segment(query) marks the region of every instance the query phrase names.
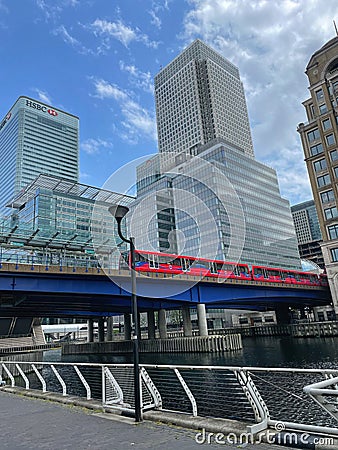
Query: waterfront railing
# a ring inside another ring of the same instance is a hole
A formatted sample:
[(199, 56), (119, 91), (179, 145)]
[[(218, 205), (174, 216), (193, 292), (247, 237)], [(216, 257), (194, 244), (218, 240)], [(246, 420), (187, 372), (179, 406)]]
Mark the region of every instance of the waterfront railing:
[[(324, 369), (271, 368), (251, 367), (165, 365), (143, 364), (140, 368), (143, 413), (150, 410), (180, 413), (192, 417), (202, 417), (238, 420), (246, 423), (251, 433), (256, 433), (271, 428), (289, 429), (338, 436), (338, 370)], [(53, 398), (70, 398), (98, 404), (104, 409), (132, 414), (134, 409), (133, 364), (106, 364), (0, 361), (0, 383), (6, 387), (33, 392), (40, 390), (44, 394), (53, 393)]]

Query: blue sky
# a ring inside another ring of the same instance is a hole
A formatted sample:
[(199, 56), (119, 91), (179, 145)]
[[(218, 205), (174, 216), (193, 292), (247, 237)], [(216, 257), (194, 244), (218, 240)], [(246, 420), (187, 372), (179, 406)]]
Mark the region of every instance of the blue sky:
[(307, 82), (304, 70), (312, 54), (335, 35), (333, 19), (338, 20), (338, 0), (310, 0), (306, 1), (286, 0), (157, 0), (0, 0), (0, 65), (0, 118), (4, 117), (19, 95), (27, 95), (79, 116), (80, 120), (80, 181), (101, 187), (113, 172), (134, 159), (157, 151), (153, 76), (195, 38), (201, 38), (239, 67), (246, 95), (256, 158), (277, 169), (282, 195), (290, 200), (291, 204), (312, 198), (299, 137), (296, 131), (297, 124), (306, 120), (305, 111), (301, 103), (308, 97)]

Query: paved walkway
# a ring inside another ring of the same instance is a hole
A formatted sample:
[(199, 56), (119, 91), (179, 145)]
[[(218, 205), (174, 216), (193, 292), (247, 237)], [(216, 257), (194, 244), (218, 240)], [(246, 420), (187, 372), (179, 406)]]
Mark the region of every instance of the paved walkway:
[[(240, 448), (263, 450), (285, 449), (290, 448), (264, 444), (230, 446), (215, 443), (211, 435), (209, 444), (205, 436), (205, 443), (198, 443), (195, 439), (196, 433), (182, 428), (157, 424), (146, 420), (140, 424), (135, 424), (133, 420), (112, 414), (94, 413), (82, 408), (67, 406), (40, 399), (28, 398), (23, 396), (0, 391), (0, 450), (34, 449), (63, 450), (69, 449), (76, 450), (94, 449), (101, 450), (126, 450), (131, 449), (140, 450), (144, 449), (173, 450)], [(203, 441), (203, 436), (199, 434), (199, 442)]]

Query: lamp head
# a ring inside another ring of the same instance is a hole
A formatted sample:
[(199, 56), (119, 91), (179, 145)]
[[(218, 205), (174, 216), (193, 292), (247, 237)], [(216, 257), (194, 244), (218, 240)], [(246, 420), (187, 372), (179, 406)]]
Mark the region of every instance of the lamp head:
[(129, 209), (128, 207), (121, 205), (113, 204), (115, 205), (111, 205), (108, 209), (109, 213), (113, 215), (117, 221), (117, 222), (121, 222), (122, 218), (128, 213)]

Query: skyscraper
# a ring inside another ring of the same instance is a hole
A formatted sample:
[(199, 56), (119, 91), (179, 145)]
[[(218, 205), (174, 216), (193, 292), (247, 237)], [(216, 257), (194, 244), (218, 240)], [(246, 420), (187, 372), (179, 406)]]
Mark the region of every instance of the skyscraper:
[(288, 201), (281, 197), (275, 171), (254, 158), (248, 115), (243, 87), (236, 67), (201, 41), (196, 40), (155, 77), (155, 89), (157, 122), (159, 142), (159, 154), (139, 166), (137, 172), (138, 202), (141, 206), (135, 224), (139, 225), (133, 231), (137, 247), (145, 249), (232, 261), (239, 260), (246, 263), (300, 269), (300, 262), (294, 226)]
[(20, 96), (0, 124), (0, 213), (6, 213), (5, 205), (9, 200), (42, 173), (61, 177), (74, 182), (78, 182), (79, 144), (79, 119), (75, 116), (25, 96)]
[(338, 191), (337, 183), (338, 177), (338, 37), (334, 37), (312, 55), (305, 71), (309, 82), (310, 98), (303, 102), (306, 112), (308, 122), (299, 124), (297, 130), (300, 134), (311, 185), (316, 206), (323, 240), (322, 249), (329, 282), (336, 312), (338, 312)]
[(309, 200), (292, 206), (291, 210), (296, 232), (300, 257), (304, 259), (311, 260), (317, 264), (322, 268), (324, 268), (324, 264), (323, 257), (320, 245), (322, 238), (315, 204), (313, 200)]
[(219, 138), (253, 158), (253, 148), (244, 91), (237, 67), (200, 40), (196, 40), (160, 72), (155, 78), (155, 93), (158, 139), (159, 152), (185, 152), (194, 155), (198, 154), (198, 147)]

